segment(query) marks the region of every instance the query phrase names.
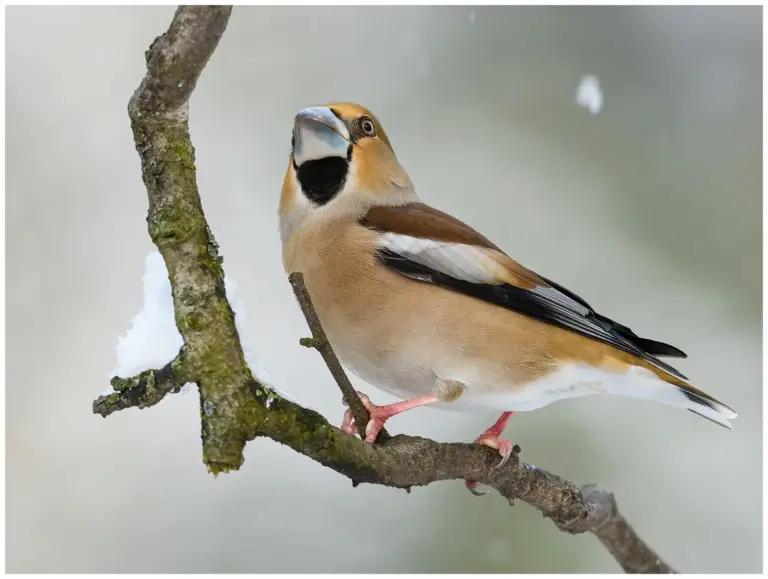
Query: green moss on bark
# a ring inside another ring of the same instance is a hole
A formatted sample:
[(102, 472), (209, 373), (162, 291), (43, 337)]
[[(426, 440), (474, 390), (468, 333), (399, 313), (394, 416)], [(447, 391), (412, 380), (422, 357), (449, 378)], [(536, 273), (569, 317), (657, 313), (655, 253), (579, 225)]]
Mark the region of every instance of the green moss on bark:
[[(246, 441), (254, 436), (266, 410), (251, 394), (250, 385), (254, 382), (245, 362), (234, 321), (234, 315), (225, 295), (223, 262), (215, 240), (206, 222), (196, 182), (195, 151), (190, 138), (187, 120), (189, 97), (205, 64), (215, 48), (226, 26), (232, 7), (180, 7), (168, 31), (153, 43), (146, 55), (148, 72), (129, 103), (129, 112), (137, 151), (141, 159), (143, 179), (147, 189), (149, 204), (147, 220), (149, 234), (164, 258), (171, 282), (176, 323), (184, 340), (184, 349), (179, 359), (185, 380), (199, 384), (204, 462), (216, 473), (238, 468), (242, 463), (242, 452)], [(118, 384), (128, 392), (141, 386), (149, 397), (157, 390), (156, 375), (143, 375)]]
[(142, 158), (143, 175), (148, 192), (150, 207), (147, 221), (150, 235), (160, 250), (167, 266), (173, 292), (175, 319), (184, 340), (184, 368), (200, 388), (202, 431), (204, 461), (212, 472), (217, 473), (239, 468), (242, 463), (242, 451), (247, 440), (253, 437), (254, 423), (243, 419), (246, 414), (252, 420), (254, 402), (247, 386), (251, 377), (247, 369), (234, 322), (234, 315), (226, 298), (223, 268), (217, 245), (206, 222), (196, 184), (195, 155), (183, 115), (171, 115), (163, 122), (133, 122), (138, 151)]

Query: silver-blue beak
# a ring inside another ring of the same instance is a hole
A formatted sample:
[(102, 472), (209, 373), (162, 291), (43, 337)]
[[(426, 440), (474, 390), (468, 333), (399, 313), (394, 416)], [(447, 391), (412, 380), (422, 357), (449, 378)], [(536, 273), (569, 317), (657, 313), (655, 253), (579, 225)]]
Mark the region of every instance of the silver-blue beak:
[(297, 166), (301, 166), (304, 162), (331, 157), (341, 157), (346, 158), (350, 141), (350, 137), (347, 127), (332, 111), (325, 107), (312, 107), (301, 110), (295, 118), (294, 131), (294, 159)]

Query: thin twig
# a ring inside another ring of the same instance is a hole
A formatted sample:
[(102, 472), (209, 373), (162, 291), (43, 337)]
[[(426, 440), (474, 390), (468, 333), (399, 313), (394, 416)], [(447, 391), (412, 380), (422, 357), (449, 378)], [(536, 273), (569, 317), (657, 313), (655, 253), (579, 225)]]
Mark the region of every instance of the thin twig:
[(136, 376), (129, 378), (114, 377), (111, 381), (113, 392), (102, 396), (93, 403), (93, 412), (105, 417), (117, 411), (132, 407), (145, 408), (158, 404), (168, 393), (178, 392), (186, 380), (183, 375), (179, 357), (176, 359), (161, 369), (145, 371)]
[[(300, 272), (295, 272), (289, 275), (289, 281), (309, 327), (312, 333), (312, 338), (303, 340), (302, 345), (314, 348), (320, 353), (352, 413), (360, 435), (364, 437), (365, 428), (369, 420), (369, 415), (359, 396), (349, 380), (328, 340), (304, 283), (303, 276)], [(383, 427), (377, 437), (377, 442), (383, 442), (391, 437)]]

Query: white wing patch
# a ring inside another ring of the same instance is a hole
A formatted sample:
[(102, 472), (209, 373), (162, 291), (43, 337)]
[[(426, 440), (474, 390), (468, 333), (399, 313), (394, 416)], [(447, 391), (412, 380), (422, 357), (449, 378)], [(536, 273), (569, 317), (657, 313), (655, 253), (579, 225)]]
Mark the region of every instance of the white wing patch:
[[(509, 278), (509, 273), (503, 265), (488, 255), (488, 249), (471, 245), (440, 242), (430, 239), (419, 238), (388, 232), (382, 234), (379, 240), (379, 248), (387, 249), (419, 264), (464, 281), (481, 284), (498, 284)], [(591, 311), (556, 289), (548, 286), (539, 286), (528, 290), (556, 305), (583, 316), (588, 315)]]
[(379, 239), (379, 247), (396, 253), (414, 262), (458, 279), (479, 284), (498, 284), (503, 276), (503, 267), (486, 254), (479, 248), (471, 245), (439, 242), (429, 239), (417, 238), (409, 236), (387, 232), (382, 234)]

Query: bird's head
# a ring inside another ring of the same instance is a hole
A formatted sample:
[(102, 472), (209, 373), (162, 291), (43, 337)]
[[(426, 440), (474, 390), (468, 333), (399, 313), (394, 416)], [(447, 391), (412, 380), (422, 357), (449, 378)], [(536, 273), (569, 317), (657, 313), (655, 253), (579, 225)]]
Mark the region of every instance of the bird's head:
[(391, 144), (379, 120), (364, 107), (349, 103), (334, 103), (328, 105), (303, 109), (295, 117), (292, 135), (290, 160), (284, 182), (280, 209), (282, 218), (299, 210), (303, 214), (321, 207), (340, 211), (380, 204), (402, 203), (414, 195), (410, 178), (397, 160)]

